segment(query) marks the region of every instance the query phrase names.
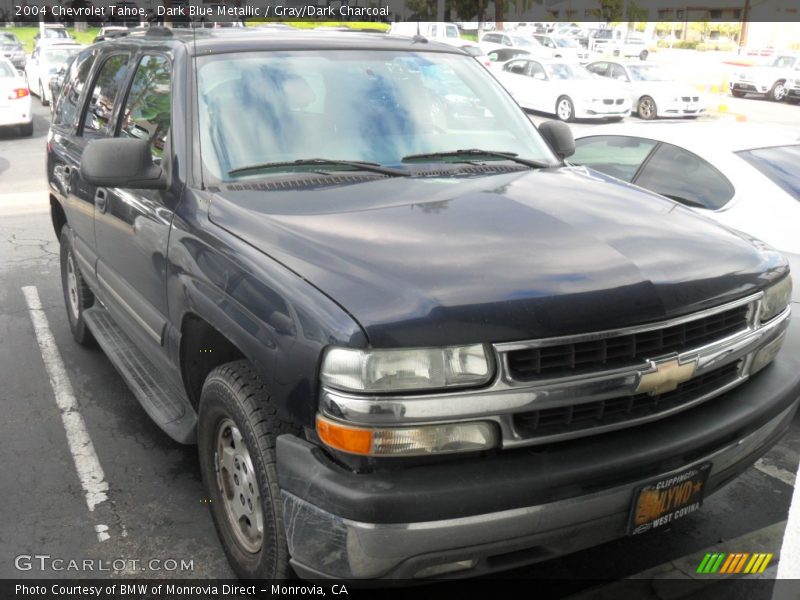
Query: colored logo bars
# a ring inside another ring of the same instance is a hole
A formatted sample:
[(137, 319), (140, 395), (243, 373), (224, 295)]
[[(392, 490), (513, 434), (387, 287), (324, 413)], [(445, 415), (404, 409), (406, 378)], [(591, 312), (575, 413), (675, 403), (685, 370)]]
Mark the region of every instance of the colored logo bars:
[(697, 569), (696, 573), (703, 574), (736, 574), (740, 573), (747, 574), (764, 572), (774, 555), (773, 553), (707, 553)]

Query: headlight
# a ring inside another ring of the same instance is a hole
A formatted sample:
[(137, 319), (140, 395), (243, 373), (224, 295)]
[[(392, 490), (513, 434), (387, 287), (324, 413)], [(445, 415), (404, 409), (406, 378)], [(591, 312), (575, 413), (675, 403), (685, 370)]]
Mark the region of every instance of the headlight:
[(352, 426), (317, 415), (316, 428), (321, 441), (330, 447), (347, 453), (365, 456), (413, 456), (486, 450), (496, 447), (499, 439), (497, 427), (494, 423), (482, 421), (397, 428), (368, 428)]
[(321, 371), (322, 384), (338, 389), (359, 392), (387, 392), (473, 386), (487, 382), (492, 374), (484, 346), (479, 345), (393, 350), (366, 350), (331, 347), (324, 356)]
[(792, 286), (791, 276), (786, 276), (784, 279), (766, 289), (762, 298), (760, 318), (761, 322), (766, 322), (778, 315), (788, 306), (791, 300)]

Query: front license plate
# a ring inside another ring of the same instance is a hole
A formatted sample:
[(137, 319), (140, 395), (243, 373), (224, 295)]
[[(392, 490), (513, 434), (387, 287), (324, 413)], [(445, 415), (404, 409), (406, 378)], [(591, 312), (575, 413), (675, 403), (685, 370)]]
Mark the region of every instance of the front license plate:
[(669, 524), (698, 510), (702, 504), (706, 483), (711, 467), (711, 463), (705, 463), (699, 466), (645, 485), (636, 490), (628, 522), (628, 535), (634, 535)]

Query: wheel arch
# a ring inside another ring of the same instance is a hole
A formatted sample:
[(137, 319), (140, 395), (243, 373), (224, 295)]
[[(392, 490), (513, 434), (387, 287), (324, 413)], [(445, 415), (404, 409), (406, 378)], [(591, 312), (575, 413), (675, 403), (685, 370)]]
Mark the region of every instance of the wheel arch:
[(51, 211), (51, 221), (55, 232), (56, 238), (60, 238), (63, 227), (67, 222), (66, 214), (61, 204), (53, 194), (49, 195)]

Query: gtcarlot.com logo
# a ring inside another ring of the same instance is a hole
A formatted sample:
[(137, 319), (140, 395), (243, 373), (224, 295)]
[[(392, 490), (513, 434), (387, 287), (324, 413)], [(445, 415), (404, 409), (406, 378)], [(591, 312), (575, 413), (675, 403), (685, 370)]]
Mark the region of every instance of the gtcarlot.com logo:
[(67, 558), (55, 557), (45, 554), (35, 554), (33, 555), (19, 555), (15, 557), (14, 565), (17, 570), (22, 571), (39, 570), (37, 571), (98, 572), (131, 573), (144, 571), (167, 572), (194, 571), (194, 559), (158, 558), (145, 559), (127, 558), (104, 559), (88, 558)]
[(707, 553), (695, 572), (702, 574), (750, 574), (763, 573), (775, 554), (772, 553)]

